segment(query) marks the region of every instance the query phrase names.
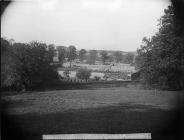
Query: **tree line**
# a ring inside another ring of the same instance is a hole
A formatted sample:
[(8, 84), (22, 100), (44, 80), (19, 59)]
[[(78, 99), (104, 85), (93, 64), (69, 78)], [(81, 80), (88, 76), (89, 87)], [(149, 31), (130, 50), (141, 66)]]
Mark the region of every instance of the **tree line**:
[(82, 49), (78, 51), (77, 50), (75, 46), (71, 46), (67, 47), (63, 46), (57, 46), (56, 49), (58, 51), (58, 55), (59, 61), (61, 65), (62, 66), (65, 61), (66, 61), (70, 62), (70, 66), (73, 60), (78, 59), (79, 59), (80, 62), (90, 64), (90, 65), (95, 64), (96, 61), (99, 61), (103, 63), (101, 64), (108, 64), (107, 62), (125, 63), (129, 64), (133, 64), (134, 54), (132, 53), (122, 54), (122, 52), (120, 51), (115, 51), (112, 53), (108, 53), (108, 51), (104, 50), (99, 51), (95, 50), (90, 50), (88, 51), (84, 49)]
[[(23, 90), (41, 88), (48, 87), (58, 83), (60, 77), (57, 71), (57, 65), (53, 65), (53, 59), (56, 54), (57, 49), (60, 66), (62, 66), (64, 62), (69, 62), (71, 67), (71, 62), (78, 58), (83, 63), (85, 59), (87, 64), (95, 64), (95, 61), (98, 60), (104, 64), (108, 61), (122, 62), (123, 56), (120, 51), (115, 52), (112, 56), (107, 53), (109, 52), (104, 50), (100, 51), (100, 58), (97, 50), (92, 50), (88, 51), (84, 49), (79, 50), (77, 54), (76, 46), (70, 45), (69, 47), (61, 46), (56, 47), (53, 43), (48, 45), (44, 43), (36, 41), (33, 41), (29, 43), (22, 43), (16, 42), (12, 39), (9, 40), (5, 38), (1, 38), (1, 89), (10, 89)], [(128, 53), (126, 59), (127, 63), (131, 63), (132, 59)], [(78, 76), (81, 77), (81, 72), (79, 72)], [(84, 73), (85, 70), (80, 70)], [(88, 73), (90, 72), (85, 72)], [(85, 74), (88, 75), (90, 74)]]
[(56, 66), (50, 65), (53, 60), (54, 52), (54, 45), (46, 45), (45, 43), (41, 43), (36, 41), (34, 41), (30, 43), (13, 43), (5, 38), (1, 38), (1, 89), (23, 90), (30, 89), (42, 88), (45, 87), (50, 86), (58, 81), (59, 77)]
[(164, 14), (159, 20), (159, 30), (155, 35), (150, 38), (144, 37), (142, 41), (143, 41), (143, 43), (140, 48), (140, 49), (137, 50), (138, 55), (136, 58), (136, 66), (139, 70), (142, 81), (149, 86), (155, 86), (164, 89), (168, 89), (177, 90), (184, 89), (184, 33), (182, 29), (182, 25), (176, 23), (176, 16), (174, 13), (173, 5), (169, 5), (167, 9), (164, 10)]

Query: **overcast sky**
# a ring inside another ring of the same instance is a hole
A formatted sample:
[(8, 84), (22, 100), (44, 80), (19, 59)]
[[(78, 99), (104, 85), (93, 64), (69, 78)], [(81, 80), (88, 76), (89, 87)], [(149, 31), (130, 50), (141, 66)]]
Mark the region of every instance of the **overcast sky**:
[(141, 46), (142, 39), (144, 36), (151, 37), (158, 29), (158, 20), (163, 14), (165, 9), (170, 4), (168, 0), (26, 0), (28, 1), (19, 0), (19, 2), (13, 2), (5, 11), (5, 12), (1, 18), (1, 36), (7, 37), (8, 39), (13, 38), (17, 42), (29, 42), (33, 40), (36, 40), (44, 42), (48, 44), (52, 43), (56, 45), (65, 45), (63, 46), (75, 45), (77, 49), (83, 48), (88, 50), (93, 49), (101, 50), (102, 49), (111, 50), (134, 51)]

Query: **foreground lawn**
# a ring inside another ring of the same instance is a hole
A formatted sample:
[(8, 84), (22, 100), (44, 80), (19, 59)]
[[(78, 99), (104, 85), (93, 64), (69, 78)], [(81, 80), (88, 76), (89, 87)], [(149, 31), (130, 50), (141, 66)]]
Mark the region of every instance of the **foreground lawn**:
[(179, 139), (178, 128), (176, 120), (179, 118), (179, 93), (171, 91), (166, 91), (144, 90), (136, 88), (114, 87), (115, 88), (110, 88), (87, 90), (64, 90), (41, 92), (30, 92), (17, 95), (5, 96), (2, 97), (3, 105), (3, 121), (2, 125), (3, 131), (3, 137), (7, 139), (14, 139), (15, 137), (19, 139), (41, 139), (41, 134), (53, 134), (76, 133), (136, 133), (151, 132), (154, 139)]

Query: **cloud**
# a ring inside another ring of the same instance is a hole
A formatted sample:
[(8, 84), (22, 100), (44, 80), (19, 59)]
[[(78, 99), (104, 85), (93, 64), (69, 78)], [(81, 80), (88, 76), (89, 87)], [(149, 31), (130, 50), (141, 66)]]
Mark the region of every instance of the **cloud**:
[(42, 9), (47, 10), (53, 10), (56, 6), (58, 4), (58, 0), (38, 0), (38, 3)]
[(122, 3), (124, 1), (120, 0), (83, 0), (82, 3), (83, 6), (88, 9), (97, 10), (101, 10), (101, 11), (105, 10), (112, 11), (117, 11), (120, 7), (121, 9)]
[(140, 45), (141, 41), (144, 36), (150, 36), (154, 34), (157, 30), (157, 20), (163, 13), (164, 8), (168, 7), (168, 3), (165, 3), (160, 0), (32, 0), (28, 2), (22, 3), (21, 2), (17, 3), (16, 2), (8, 8), (3, 16), (1, 24), (2, 36), (5, 36), (9, 38), (13, 38), (17, 41), (24, 42), (28, 42), (32, 40), (40, 40), (47, 43), (53, 43), (57, 45), (68, 45), (72, 44), (76, 45), (78, 49), (84, 48), (89, 49), (93, 48), (94, 49), (111, 49), (129, 51), (136, 50)]

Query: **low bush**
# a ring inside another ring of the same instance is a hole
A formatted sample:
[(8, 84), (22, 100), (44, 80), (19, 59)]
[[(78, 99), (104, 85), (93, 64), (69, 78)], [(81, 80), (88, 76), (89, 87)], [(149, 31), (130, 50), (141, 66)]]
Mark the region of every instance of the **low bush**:
[(76, 77), (80, 79), (86, 80), (86, 81), (90, 78), (91, 74), (91, 70), (85, 69), (86, 68), (82, 68), (78, 70), (76, 74)]

